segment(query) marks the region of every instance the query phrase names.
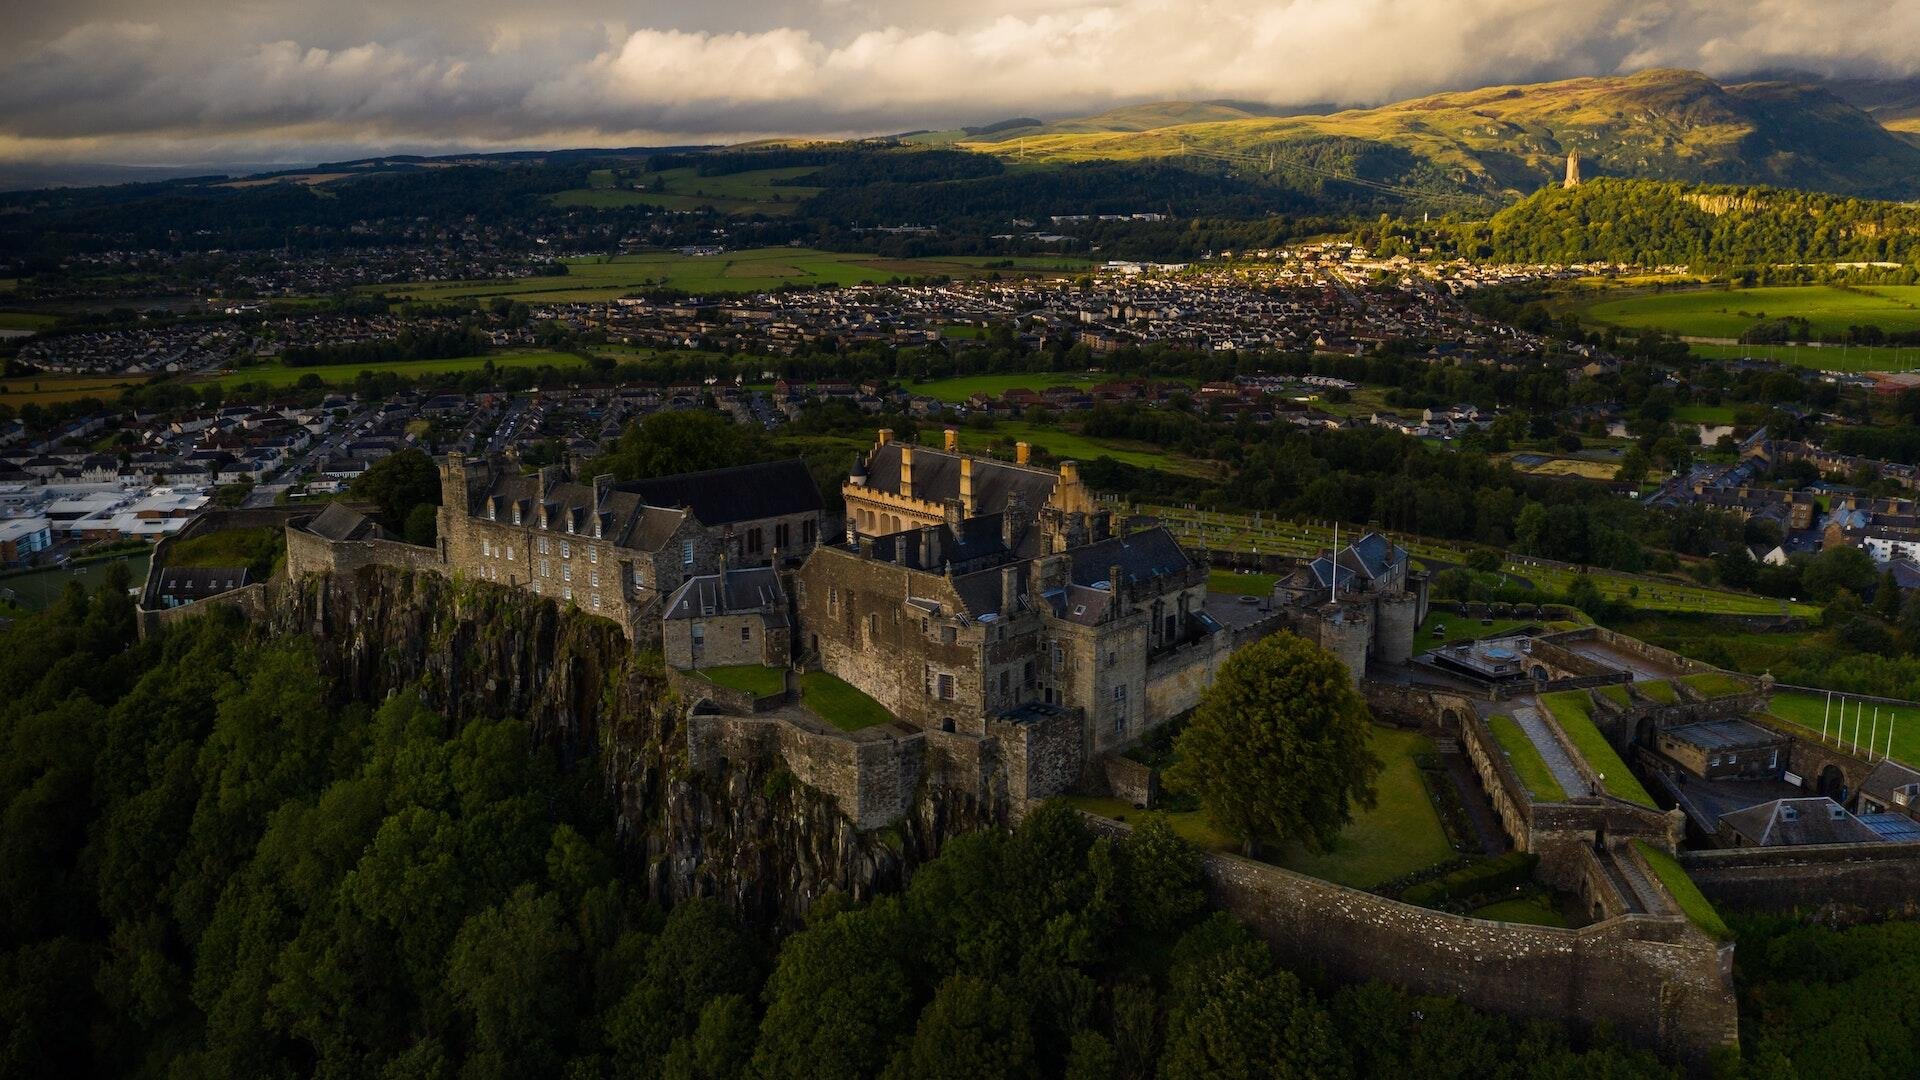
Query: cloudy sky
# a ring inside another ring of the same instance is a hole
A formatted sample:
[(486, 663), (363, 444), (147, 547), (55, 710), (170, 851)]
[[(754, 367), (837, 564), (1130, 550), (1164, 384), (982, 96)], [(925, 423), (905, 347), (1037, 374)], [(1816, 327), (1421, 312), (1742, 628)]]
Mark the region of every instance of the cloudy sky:
[(771, 0), (0, 0), (8, 42), (0, 69), (0, 159), (155, 162), (311, 160), (350, 152), (724, 141), (767, 134), (847, 135), (986, 122), (1012, 115), (1064, 116), (1128, 102), (1180, 98), (1367, 104), (1448, 88), (1680, 65), (1723, 76), (1777, 68), (1884, 77), (1920, 75), (1920, 0)]

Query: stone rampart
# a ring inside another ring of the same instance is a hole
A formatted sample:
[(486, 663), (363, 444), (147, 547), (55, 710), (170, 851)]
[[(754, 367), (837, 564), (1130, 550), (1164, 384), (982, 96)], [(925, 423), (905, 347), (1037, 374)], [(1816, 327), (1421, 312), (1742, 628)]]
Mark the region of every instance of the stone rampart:
[(1920, 915), (1920, 843), (1870, 843), (1787, 847), (1709, 849), (1682, 853), (1680, 862), (1705, 895), (1716, 904), (1736, 910), (1773, 911), (1815, 911), (1835, 905), (1865, 909), (1872, 914)]
[(1146, 698), (1146, 731), (1196, 708), (1202, 693), (1214, 682), (1220, 668), (1232, 654), (1234, 645), (1224, 639), (1228, 635), (1217, 635), (1204, 641), (1187, 645), (1155, 658), (1148, 663), (1145, 676)]
[(1120, 755), (1111, 755), (1103, 759), (1102, 766), (1107, 789), (1111, 796), (1139, 808), (1150, 808), (1154, 803), (1158, 793), (1158, 779), (1156, 771), (1148, 765)]
[(834, 799), (841, 811), (861, 830), (871, 830), (899, 820), (913, 805), (925, 764), (926, 746), (923, 732), (873, 731), (854, 734), (810, 730), (785, 718), (765, 716), (737, 716), (696, 713), (688, 717), (688, 767), (702, 772), (721, 767), (722, 762), (776, 756), (800, 782)]
[[(1625, 1037), (1687, 1067), (1702, 1069), (1714, 1052), (1737, 1042), (1737, 1009), (1731, 979), (1731, 948), (1711, 940), (1679, 915), (1626, 915), (1574, 930), (1478, 920), (1409, 905), (1228, 854), (1207, 853), (1202, 864), (1214, 902), (1240, 917), (1270, 942), (1284, 962), (1302, 968), (1319, 967), (1339, 981), (1381, 980), (1418, 991), (1456, 996), (1470, 1005), (1514, 1016), (1547, 1018), (1584, 1029), (1605, 1021)], [(1095, 818), (1093, 826), (1118, 833), (1127, 828), (1121, 823)]]

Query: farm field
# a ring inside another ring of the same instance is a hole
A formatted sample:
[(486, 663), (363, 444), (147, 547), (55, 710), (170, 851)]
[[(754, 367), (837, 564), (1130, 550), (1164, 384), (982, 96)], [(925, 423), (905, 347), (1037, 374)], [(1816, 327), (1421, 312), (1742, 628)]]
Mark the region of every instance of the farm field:
[(409, 378), (480, 370), (490, 362), (497, 368), (550, 366), (557, 367), (584, 366), (585, 361), (575, 354), (554, 352), (527, 352), (491, 354), (444, 359), (288, 367), (277, 363), (233, 370), (212, 378), (226, 389), (249, 383), (270, 388), (291, 387), (306, 375), (316, 375), (329, 385), (350, 383), (363, 371), (397, 374)]
[[(976, 452), (1006, 447), (1023, 440), (1057, 458), (1086, 462), (1101, 457), (1108, 457), (1126, 464), (1192, 476), (1210, 476), (1212, 471), (1208, 463), (1171, 454), (1149, 443), (1088, 437), (1066, 429), (1018, 421), (996, 421), (992, 429), (957, 428), (962, 449)], [(921, 440), (925, 445), (939, 446), (943, 437), (940, 428), (922, 429)], [(1010, 451), (1001, 456), (1012, 457)]]
[(1516, 470), (1530, 475), (1560, 477), (1570, 476), (1603, 481), (1612, 480), (1619, 470), (1618, 463), (1577, 458), (1553, 457), (1538, 463), (1527, 463), (1517, 460), (1521, 455), (1515, 455), (1510, 460)]
[[(73, 568), (52, 568), (0, 579), (0, 597), (29, 610), (40, 610), (52, 603), (60, 596), (69, 582), (77, 581), (85, 588), (92, 589), (104, 580), (109, 567), (118, 560), (104, 560)], [(144, 580), (151, 557), (150, 551), (124, 558), (133, 585), (137, 587)]]
[(744, 293), (769, 290), (785, 285), (850, 285), (916, 276), (978, 277), (991, 273), (1014, 274), (1071, 273), (1086, 269), (1086, 261), (1049, 257), (948, 256), (899, 259), (868, 254), (827, 252), (809, 248), (771, 247), (702, 255), (683, 255), (676, 251), (566, 259), (570, 272), (567, 276), (390, 285), (365, 288), (428, 303), (505, 296), (530, 302), (588, 302), (614, 299), (648, 288), (670, 288), (698, 294)]
[(1889, 331), (1920, 329), (1920, 286), (1867, 286), (1844, 289), (1828, 286), (1787, 286), (1744, 289), (1705, 289), (1650, 293), (1591, 303), (1582, 310), (1582, 317), (1593, 322), (1629, 328), (1652, 328), (1691, 337), (1736, 338), (1760, 321), (1789, 317), (1806, 318), (1815, 334), (1841, 334), (1851, 325), (1873, 325)]
[(1104, 375), (1041, 372), (966, 376), (905, 385), (910, 393), (927, 396), (947, 403), (961, 403), (978, 393), (998, 397), (1010, 390), (1024, 388), (1039, 392), (1055, 386), (1070, 386), (1077, 389), (1086, 389), (1110, 378)]
[[(1826, 695), (1795, 691), (1781, 691), (1772, 696), (1769, 712), (1777, 718), (1812, 731), (1817, 737), (1823, 726), (1823, 718), (1828, 718), (1829, 738), (1840, 738), (1843, 745), (1865, 747), (1870, 739), (1879, 754), (1889, 753), (1894, 759), (1911, 765), (1920, 762), (1920, 702), (1907, 707), (1879, 705), (1879, 730), (1875, 737), (1873, 719), (1876, 706), (1869, 702), (1859, 723), (1859, 735), (1855, 736), (1854, 729), (1861, 702), (1844, 694), (1835, 693), (1830, 713)], [(1848, 719), (1844, 735), (1834, 735), (1839, 727), (1838, 715), (1844, 700)]]
[(51, 405), (91, 397), (106, 401), (115, 400), (124, 390), (146, 383), (146, 376), (108, 375), (87, 375), (61, 376), (44, 376), (0, 379), (0, 402), (16, 409), (28, 404)]
[(1847, 372), (1897, 371), (1920, 368), (1920, 348), (1868, 347), (1841, 347), (1786, 345), (1731, 345), (1693, 344), (1688, 347), (1693, 355), (1708, 359), (1725, 360), (1753, 359), (1769, 360), (1815, 370)]

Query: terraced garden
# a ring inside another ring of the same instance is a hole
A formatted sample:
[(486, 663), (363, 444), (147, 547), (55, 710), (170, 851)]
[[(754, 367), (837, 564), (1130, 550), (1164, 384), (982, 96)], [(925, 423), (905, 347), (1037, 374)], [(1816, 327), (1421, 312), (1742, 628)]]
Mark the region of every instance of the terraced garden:
[(1585, 689), (1541, 695), (1540, 700), (1591, 768), (1601, 775), (1608, 794), (1650, 809), (1657, 809), (1656, 803), (1591, 720), (1591, 702)]

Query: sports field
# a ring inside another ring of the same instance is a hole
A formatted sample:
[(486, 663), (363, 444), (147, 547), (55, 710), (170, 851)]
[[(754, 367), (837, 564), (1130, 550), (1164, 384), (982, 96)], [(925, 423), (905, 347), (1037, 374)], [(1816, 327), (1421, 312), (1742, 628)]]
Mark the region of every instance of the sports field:
[[(1784, 690), (1772, 696), (1769, 709), (1771, 715), (1819, 734), (1825, 728), (1830, 739), (1850, 748), (1857, 745), (1864, 750), (1870, 742), (1878, 755), (1888, 755), (1907, 764), (1920, 763), (1920, 703), (1904, 706), (1866, 703), (1841, 693), (1833, 693), (1830, 705), (1827, 695)], [(1846, 718), (1844, 726), (1840, 719), (1843, 712)]]
[[(962, 449), (972, 451), (988, 450), (1001, 443), (1025, 441), (1057, 458), (1088, 462), (1103, 456), (1126, 464), (1192, 476), (1211, 476), (1213, 471), (1208, 463), (1170, 453), (1150, 443), (1089, 437), (1069, 430), (1019, 421), (997, 421), (991, 431), (960, 427), (959, 438)], [(943, 438), (942, 430), (930, 427), (921, 430), (921, 441), (927, 445), (940, 446)]]
[(567, 276), (377, 286), (364, 289), (429, 302), (506, 296), (532, 303), (590, 302), (614, 299), (650, 288), (670, 288), (698, 294), (746, 293), (769, 290), (785, 285), (852, 285), (915, 276), (981, 277), (996, 272), (1004, 275), (1077, 273), (1086, 270), (1086, 261), (1055, 257), (951, 256), (897, 259), (868, 254), (827, 252), (808, 248), (770, 247), (701, 255), (661, 252), (612, 256), (593, 256), (565, 260), (570, 270)]
[(480, 355), (445, 359), (289, 367), (277, 363), (237, 369), (213, 378), (226, 388), (247, 384), (272, 388), (291, 387), (308, 375), (315, 375), (328, 385), (350, 383), (363, 371), (395, 374), (410, 378), (480, 370), (490, 362), (496, 368), (552, 366), (558, 368), (583, 366), (585, 361), (575, 354), (556, 352), (525, 352)]
[(103, 560), (72, 568), (56, 568), (0, 578), (0, 598), (9, 601), (29, 610), (40, 610), (54, 602), (70, 582), (76, 581), (89, 590), (104, 581), (109, 566), (118, 561), (125, 561), (132, 585), (138, 586), (144, 581), (151, 556), (150, 552), (142, 552), (119, 560)]

